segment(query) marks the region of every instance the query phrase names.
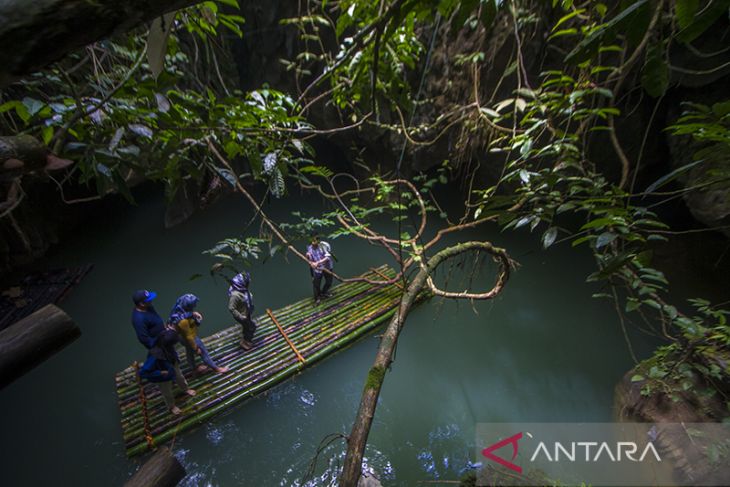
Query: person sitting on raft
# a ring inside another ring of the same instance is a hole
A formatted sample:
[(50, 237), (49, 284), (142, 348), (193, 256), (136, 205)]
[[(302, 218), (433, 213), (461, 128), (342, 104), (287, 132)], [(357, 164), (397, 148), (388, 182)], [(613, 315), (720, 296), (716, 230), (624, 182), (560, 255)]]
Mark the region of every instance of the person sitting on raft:
[(203, 317), (199, 312), (195, 311), (199, 298), (192, 294), (184, 294), (178, 298), (171, 312), (169, 320), (170, 324), (175, 326), (180, 335), (180, 342), (185, 346), (186, 350), (188, 363), (192, 370), (195, 370), (195, 354), (199, 355), (204, 363), (198, 367), (197, 372), (203, 372), (209, 368), (219, 373), (226, 373), (229, 369), (226, 367), (219, 367), (211, 358), (204, 344), (198, 335), (198, 328)]
[(181, 389), (189, 396), (195, 396), (197, 392), (189, 387), (179, 367), (179, 361), (174, 346), (179, 340), (179, 334), (172, 328), (167, 328), (159, 334), (155, 345), (150, 349), (146, 360), (140, 369), (139, 374), (141, 378), (157, 384), (166, 406), (172, 414), (179, 415), (182, 411), (175, 405), (172, 385), (173, 379)]
[[(319, 240), (319, 236), (315, 234), (311, 237), (310, 244), (307, 248), (306, 255), (310, 265), (310, 273), (312, 280), (315, 304), (319, 304), (322, 297), (331, 297), (329, 290), (332, 284), (332, 272), (333, 266), (333, 258), (330, 245), (326, 242)], [(320, 289), (323, 274), (325, 281), (324, 286)]]
[(240, 343), (241, 347), (245, 350), (249, 350), (254, 347), (252, 342), (257, 325), (253, 318), (254, 306), (252, 294), (249, 290), (250, 280), (250, 276), (249, 272), (245, 271), (234, 276), (228, 289), (229, 301), (228, 308), (233, 317), (242, 327), (242, 339)]

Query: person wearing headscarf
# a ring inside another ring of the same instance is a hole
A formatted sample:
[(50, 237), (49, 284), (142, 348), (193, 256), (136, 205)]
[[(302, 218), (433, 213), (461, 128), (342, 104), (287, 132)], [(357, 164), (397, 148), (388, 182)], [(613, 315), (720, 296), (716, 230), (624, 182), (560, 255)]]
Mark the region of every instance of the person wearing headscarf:
[(241, 347), (245, 350), (250, 350), (253, 346), (253, 338), (257, 325), (253, 318), (254, 306), (252, 294), (249, 290), (250, 282), (251, 278), (249, 272), (245, 271), (233, 277), (228, 291), (229, 299), (228, 308), (233, 317), (242, 327), (242, 339), (240, 343)]
[(175, 405), (172, 385), (173, 380), (189, 396), (196, 396), (196, 391), (190, 388), (179, 366), (179, 359), (174, 347), (179, 339), (178, 333), (172, 327), (166, 328), (158, 335), (154, 346), (149, 349), (147, 359), (139, 370), (139, 374), (141, 378), (157, 384), (166, 405), (172, 414), (179, 415), (182, 411)]
[[(306, 256), (310, 264), (310, 273), (312, 280), (315, 304), (318, 304), (323, 297), (331, 297), (329, 290), (332, 284), (332, 273), (330, 272), (333, 268), (333, 258), (330, 245), (326, 242), (320, 241), (318, 235), (313, 235), (307, 248)], [(320, 287), (323, 276), (325, 281), (324, 286)]]
[[(202, 373), (207, 367), (219, 373), (226, 373), (229, 369), (226, 367), (219, 367), (211, 358), (204, 344), (198, 334), (198, 328), (203, 318), (201, 314), (195, 310), (199, 300), (198, 297), (192, 294), (184, 294), (178, 298), (171, 312), (169, 319), (170, 324), (174, 325), (180, 334), (180, 342), (185, 346), (189, 365), (192, 369)], [(197, 369), (195, 367), (195, 355), (199, 355), (204, 364)]]

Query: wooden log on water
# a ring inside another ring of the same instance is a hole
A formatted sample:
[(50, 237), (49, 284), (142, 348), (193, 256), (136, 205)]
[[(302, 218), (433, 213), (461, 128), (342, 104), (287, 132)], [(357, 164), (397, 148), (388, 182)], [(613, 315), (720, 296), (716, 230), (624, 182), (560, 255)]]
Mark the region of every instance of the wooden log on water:
[(81, 334), (80, 329), (65, 312), (53, 304), (49, 304), (5, 329), (0, 332), (0, 390), (59, 351), (78, 338)]
[(160, 447), (157, 451), (135, 474), (123, 487), (174, 487), (185, 477), (186, 473), (184, 468), (168, 448), (164, 447)]

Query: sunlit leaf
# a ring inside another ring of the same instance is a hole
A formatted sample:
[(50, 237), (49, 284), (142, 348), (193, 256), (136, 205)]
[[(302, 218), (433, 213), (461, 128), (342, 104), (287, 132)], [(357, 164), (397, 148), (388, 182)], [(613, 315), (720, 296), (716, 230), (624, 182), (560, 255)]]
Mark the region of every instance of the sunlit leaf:
[(558, 229), (555, 227), (550, 227), (543, 235), (542, 242), (543, 248), (547, 248), (551, 246), (555, 241), (558, 234)]
[(141, 124), (129, 124), (128, 127), (132, 132), (140, 136), (148, 138), (152, 138), (153, 134), (152, 129), (145, 125)]
[(150, 27), (147, 40), (147, 59), (150, 70), (154, 78), (157, 78), (164, 69), (165, 56), (167, 52), (167, 44), (169, 36), (173, 26), (174, 20), (176, 14), (173, 12), (166, 14), (159, 18), (154, 19)]

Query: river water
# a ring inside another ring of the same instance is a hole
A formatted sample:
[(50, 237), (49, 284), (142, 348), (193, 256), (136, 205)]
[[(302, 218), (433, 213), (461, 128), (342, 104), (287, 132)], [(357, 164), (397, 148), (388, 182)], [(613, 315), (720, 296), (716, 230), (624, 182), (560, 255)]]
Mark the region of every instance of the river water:
[[(488, 239), (507, 250), (522, 265), (496, 300), (472, 305), (433, 299), (413, 311), (402, 334), (392, 370), (387, 374), (365, 458), (385, 485), (416, 485), (419, 481), (456, 480), (474, 463), (475, 425), (480, 422), (534, 422), (611, 421), (613, 387), (633, 364), (613, 307), (607, 301), (590, 298), (597, 289), (584, 283), (594, 266), (590, 255), (564, 244), (542, 251), (537, 237), (526, 232), (485, 234), (483, 229), (462, 237)], [(54, 267), (95, 263), (95, 268), (61, 305), (83, 329), (81, 339), (0, 392), (0, 413), (2, 486), (70, 485), (120, 485), (140, 466), (140, 460), (125, 458), (114, 386), (114, 374), (145, 355), (130, 326), (131, 292), (139, 287), (158, 291), (157, 307), (164, 317), (178, 294), (197, 293), (205, 319), (201, 333), (205, 335), (232, 325), (226, 307), (226, 284), (207, 275), (212, 260), (200, 252), (241, 230), (252, 213), (243, 201), (232, 196), (174, 229), (163, 230), (164, 205), (159, 197), (141, 191), (138, 206), (112, 205), (99, 220), (89, 220), (42, 265)], [(366, 375), (377, 349), (377, 331), (291, 380), (176, 439), (173, 447), (189, 473), (182, 486), (300, 486), (321, 441), (331, 434), (349, 432)], [(295, 259), (276, 258), (254, 265), (252, 286), (258, 310), (278, 307), (310, 295), (307, 268)], [(339, 260), (337, 272), (351, 276), (390, 260), (383, 252), (362, 243), (339, 239), (332, 242)], [(322, 451), (310, 485), (327, 485), (341, 461), (344, 444), (340, 439)], [(322, 202), (295, 196), (272, 202), (268, 212), (275, 218), (284, 218), (292, 208), (315, 215)], [(631, 335), (640, 359), (651, 351), (647, 340)], [(472, 268), (468, 264), (453, 271), (452, 282)], [(196, 273), (205, 277), (189, 280)]]

